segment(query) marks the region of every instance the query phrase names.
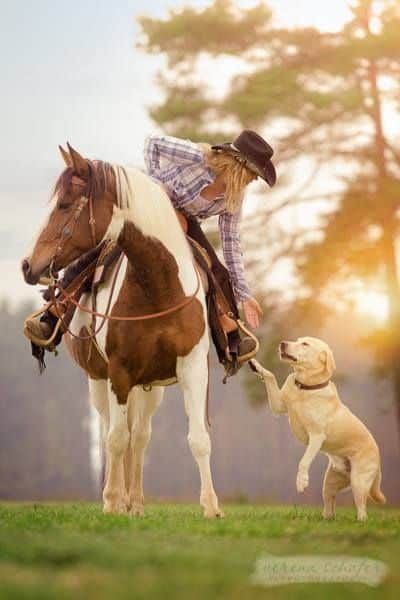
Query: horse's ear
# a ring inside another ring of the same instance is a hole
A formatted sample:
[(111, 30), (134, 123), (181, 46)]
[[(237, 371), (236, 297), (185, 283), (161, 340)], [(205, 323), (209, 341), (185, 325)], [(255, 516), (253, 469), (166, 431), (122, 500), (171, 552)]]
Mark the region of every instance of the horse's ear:
[(59, 146), (59, 150), (62, 157), (67, 167), (72, 167), (73, 165), (72, 159), (69, 153), (65, 150), (63, 148), (60, 144)]
[(67, 141), (67, 145), (69, 152), (70, 156), (72, 160), (72, 165), (76, 173), (81, 177), (85, 177), (89, 175), (89, 166), (87, 160), (80, 155), (77, 151), (73, 149), (71, 145)]

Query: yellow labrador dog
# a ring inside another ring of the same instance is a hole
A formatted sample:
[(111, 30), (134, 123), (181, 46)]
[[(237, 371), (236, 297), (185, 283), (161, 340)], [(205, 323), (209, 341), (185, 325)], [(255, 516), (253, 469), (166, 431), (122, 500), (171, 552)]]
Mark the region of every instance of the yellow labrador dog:
[(336, 367), (332, 352), (326, 343), (313, 337), (303, 337), (293, 342), (280, 342), (280, 360), (290, 363), (294, 371), (287, 379), (282, 388), (279, 389), (275, 376), (253, 359), (250, 362), (253, 368), (264, 380), (267, 391), (269, 406), (274, 414), (288, 414), (290, 426), (296, 437), (308, 446), (299, 464), (296, 483), (298, 492), (302, 492), (307, 488), (309, 481), (309, 467), (320, 450), (330, 458), (323, 484), (324, 518), (334, 518), (336, 493), (351, 486), (359, 520), (367, 520), (366, 506), (368, 495), (377, 503), (385, 503), (385, 498), (380, 489), (381, 478), (380, 455), (378, 447), (373, 437), (366, 427), (341, 401), (331, 377)]

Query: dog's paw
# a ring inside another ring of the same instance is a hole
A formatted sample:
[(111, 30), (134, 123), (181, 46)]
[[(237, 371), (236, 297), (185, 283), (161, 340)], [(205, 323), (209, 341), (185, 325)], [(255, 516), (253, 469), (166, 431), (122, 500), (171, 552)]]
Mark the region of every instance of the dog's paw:
[(308, 472), (303, 470), (299, 470), (297, 474), (296, 483), (296, 485), (298, 493), (301, 493), (305, 491), (309, 484), (309, 477)]
[(264, 368), (256, 359), (252, 358), (249, 362), (250, 365), (255, 374), (257, 374), (260, 378), (269, 377), (274, 377), (273, 373)]

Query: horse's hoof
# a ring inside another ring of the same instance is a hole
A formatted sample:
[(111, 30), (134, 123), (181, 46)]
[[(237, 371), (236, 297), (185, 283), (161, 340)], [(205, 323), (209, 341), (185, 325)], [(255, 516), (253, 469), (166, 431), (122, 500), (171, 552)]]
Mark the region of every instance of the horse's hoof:
[(325, 510), (322, 514), (323, 519), (328, 520), (334, 520), (335, 518), (335, 513), (331, 512), (325, 512)]
[(129, 514), (133, 517), (143, 517), (145, 513), (144, 510), (144, 505), (142, 504), (133, 504), (130, 509)]
[(119, 515), (127, 513), (127, 509), (125, 505), (120, 503), (112, 502), (105, 502), (103, 508), (103, 513), (106, 514), (115, 514)]
[(225, 516), (223, 511), (219, 508), (204, 508), (204, 517), (208, 519), (223, 518)]

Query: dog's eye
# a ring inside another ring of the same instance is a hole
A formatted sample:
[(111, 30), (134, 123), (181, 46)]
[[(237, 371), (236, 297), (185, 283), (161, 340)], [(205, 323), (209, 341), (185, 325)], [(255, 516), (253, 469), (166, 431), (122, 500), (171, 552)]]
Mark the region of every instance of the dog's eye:
[(303, 342), (302, 345), (304, 346), (308, 346), (310, 345), (306, 342)]

